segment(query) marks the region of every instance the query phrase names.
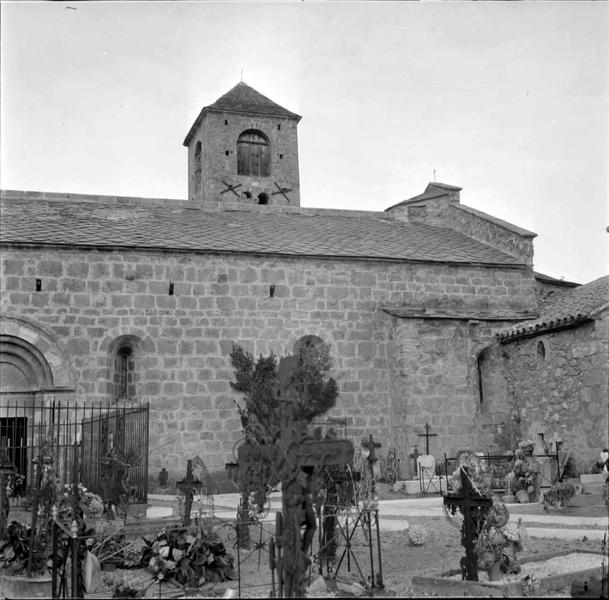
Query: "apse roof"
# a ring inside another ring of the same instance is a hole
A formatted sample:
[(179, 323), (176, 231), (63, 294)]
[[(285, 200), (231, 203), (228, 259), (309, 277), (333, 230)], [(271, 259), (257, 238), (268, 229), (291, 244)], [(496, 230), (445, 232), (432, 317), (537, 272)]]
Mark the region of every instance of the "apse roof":
[(503, 341), (534, 335), (549, 330), (571, 326), (591, 318), (597, 313), (609, 307), (609, 275), (597, 279), (587, 284), (575, 287), (571, 290), (560, 295), (549, 301), (542, 307), (542, 311), (538, 319), (513, 326), (498, 333), (498, 338)]
[(224, 209), (211, 209), (184, 201), (147, 202), (143, 199), (88, 199), (79, 201), (78, 196), (63, 200), (26, 199), (27, 192), (5, 191), (0, 226), (0, 241), (4, 244), (26, 244), (99, 248), (113, 247), (220, 253), (243, 253), (414, 261), (491, 264), (510, 266), (523, 265), (519, 259), (450, 229), (400, 221), (383, 212), (344, 211), (304, 208), (279, 208), (272, 206), (227, 205)]

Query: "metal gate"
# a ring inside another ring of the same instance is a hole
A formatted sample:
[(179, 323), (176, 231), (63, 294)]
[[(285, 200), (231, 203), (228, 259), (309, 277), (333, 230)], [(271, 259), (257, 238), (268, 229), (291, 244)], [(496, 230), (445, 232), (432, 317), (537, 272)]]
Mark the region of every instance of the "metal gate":
[(81, 480), (85, 486), (104, 498), (112, 479), (116, 474), (116, 465), (128, 465), (128, 494), (131, 503), (147, 503), (149, 423), (149, 404), (142, 405), (125, 405), (101, 410), (82, 420), (82, 467)]

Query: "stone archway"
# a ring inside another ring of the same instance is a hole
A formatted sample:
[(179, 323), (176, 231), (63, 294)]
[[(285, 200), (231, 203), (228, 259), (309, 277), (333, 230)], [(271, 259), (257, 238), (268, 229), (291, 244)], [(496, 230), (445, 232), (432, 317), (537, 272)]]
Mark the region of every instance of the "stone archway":
[(75, 387), (75, 376), (69, 364), (67, 355), (50, 335), (39, 327), (23, 320), (3, 317), (0, 320), (0, 445), (21, 474), (27, 477), (32, 456), (28, 456), (35, 438), (41, 435), (40, 427), (35, 424), (40, 418), (41, 408), (58, 395), (73, 394)]

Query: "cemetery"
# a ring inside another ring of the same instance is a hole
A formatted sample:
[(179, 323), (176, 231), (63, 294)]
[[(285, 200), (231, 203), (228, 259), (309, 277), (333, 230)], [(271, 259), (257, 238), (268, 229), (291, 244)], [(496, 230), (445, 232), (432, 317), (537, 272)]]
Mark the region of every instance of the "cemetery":
[(609, 597), (607, 469), (609, 454), (604, 448), (589, 472), (576, 477), (558, 439), (547, 445), (541, 432), (536, 441), (522, 440), (510, 455), (466, 451), (437, 465), (431, 449), (442, 441), (427, 423), (419, 435), (426, 453), (411, 452), (416, 478), (401, 481), (398, 454), (371, 435), (359, 440), (350, 439), (343, 422), (323, 417), (336, 400), (336, 384), (328, 374), (332, 365), (324, 346), (303, 347), (295, 356), (254, 358), (235, 345), (231, 357), (235, 372), (234, 389), (245, 395), (237, 407), (244, 432), (226, 469), (235, 493), (220, 493), (202, 457), (193, 455), (181, 480), (172, 482), (160, 471), (158, 493), (148, 494), (137, 474), (147, 442), (144, 407), (82, 409), (57, 406), (39, 422), (38, 445), (27, 450), (32, 462), (24, 476), (24, 459), (3, 439), (0, 469), (0, 573), (3, 598), (200, 598), (456, 596), (505, 597), (540, 596)]

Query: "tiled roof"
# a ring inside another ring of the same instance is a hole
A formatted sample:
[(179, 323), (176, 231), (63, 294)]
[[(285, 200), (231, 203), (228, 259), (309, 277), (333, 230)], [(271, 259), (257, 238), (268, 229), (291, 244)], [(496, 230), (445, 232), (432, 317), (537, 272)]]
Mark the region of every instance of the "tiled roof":
[(3, 200), (0, 228), (0, 241), (4, 244), (43, 244), (88, 247), (130, 247), (199, 252), (246, 253), (353, 258), (365, 258), (507, 265), (522, 265), (519, 259), (470, 238), (453, 230), (397, 220), (382, 212), (338, 211), (306, 208), (278, 209), (272, 206), (234, 206), (233, 210), (212, 210), (196, 205), (186, 207), (184, 202), (161, 205), (153, 203), (146, 205), (145, 200), (122, 206), (119, 198), (112, 202), (65, 200), (30, 200), (21, 198)]
[(300, 119), (300, 116), (284, 108), (257, 91), (243, 82), (239, 83), (213, 103), (206, 108), (211, 109), (253, 113), (274, 116), (280, 116)]
[(300, 116), (284, 108), (265, 96), (243, 82), (240, 82), (210, 105), (203, 108), (190, 129), (183, 143), (187, 146), (191, 138), (202, 119), (206, 111), (221, 111), (290, 118), (300, 120)]
[(576, 287), (580, 285), (579, 283), (568, 281), (563, 279), (559, 279), (533, 270), (533, 274), (536, 280), (546, 283), (567, 287)]
[(533, 335), (545, 331), (570, 326), (590, 318), (599, 311), (605, 308), (609, 308), (609, 274), (584, 285), (579, 286), (559, 296), (553, 301), (547, 303), (542, 309), (542, 313), (538, 319), (513, 326), (498, 333), (497, 337), (502, 341), (509, 341), (516, 338)]

